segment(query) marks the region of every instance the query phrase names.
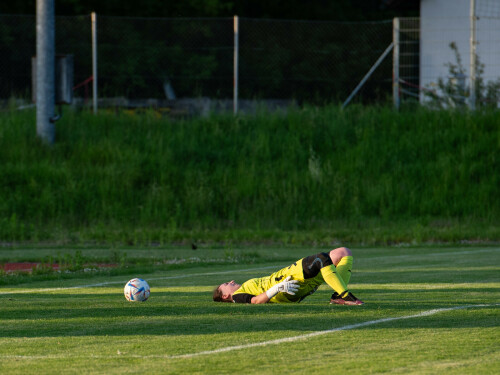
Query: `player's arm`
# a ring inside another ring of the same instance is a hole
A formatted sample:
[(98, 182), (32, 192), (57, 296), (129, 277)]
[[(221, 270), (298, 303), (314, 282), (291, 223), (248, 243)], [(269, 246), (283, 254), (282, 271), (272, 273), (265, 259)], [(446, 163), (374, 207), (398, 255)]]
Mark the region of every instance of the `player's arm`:
[(264, 304), (269, 302), (270, 300), (270, 299), (266, 293), (267, 292), (264, 292), (257, 296), (252, 297), (251, 302), (251, 304)]
[(274, 296), (280, 292), (289, 293), (287, 294), (295, 295), (295, 292), (299, 289), (298, 280), (291, 280), (291, 275), (283, 281), (267, 290), (267, 291), (257, 296), (252, 297), (251, 302), (253, 304), (261, 304), (269, 302)]

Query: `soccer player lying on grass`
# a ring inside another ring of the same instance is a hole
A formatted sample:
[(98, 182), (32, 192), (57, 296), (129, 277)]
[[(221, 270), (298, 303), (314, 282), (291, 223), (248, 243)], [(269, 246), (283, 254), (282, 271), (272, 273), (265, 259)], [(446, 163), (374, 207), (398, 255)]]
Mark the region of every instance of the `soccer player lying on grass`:
[(346, 288), (350, 279), (353, 260), (352, 252), (347, 248), (341, 247), (326, 253), (321, 253), (302, 258), (288, 267), (282, 269), (266, 277), (251, 279), (240, 285), (233, 280), (219, 285), (214, 291), (213, 300), (217, 302), (227, 302), (261, 304), (270, 302), (277, 303), (299, 302), (316, 291), (319, 286), (325, 282), (334, 290), (330, 300), (330, 304), (352, 305), (361, 305), (365, 303), (358, 299)]

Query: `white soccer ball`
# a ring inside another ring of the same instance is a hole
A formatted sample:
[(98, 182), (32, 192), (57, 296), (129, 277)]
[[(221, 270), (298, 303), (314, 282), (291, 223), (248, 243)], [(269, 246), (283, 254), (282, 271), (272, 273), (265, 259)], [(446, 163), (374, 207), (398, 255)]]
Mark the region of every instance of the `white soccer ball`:
[(143, 302), (149, 298), (150, 294), (150, 288), (148, 284), (145, 280), (138, 278), (134, 278), (129, 281), (125, 284), (124, 291), (125, 298), (129, 301), (134, 302), (138, 301)]

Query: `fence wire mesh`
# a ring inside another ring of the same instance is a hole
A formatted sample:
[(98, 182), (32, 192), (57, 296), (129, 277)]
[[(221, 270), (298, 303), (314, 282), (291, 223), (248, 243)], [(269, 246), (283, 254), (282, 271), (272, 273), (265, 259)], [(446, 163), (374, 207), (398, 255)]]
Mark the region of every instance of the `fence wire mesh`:
[[(56, 54), (72, 54), (74, 57), (74, 95), (84, 100), (84, 102), (89, 102), (92, 95), (91, 85), (92, 71), (92, 63), (91, 16), (75, 16), (73, 17), (56, 17), (56, 30), (55, 36)], [(61, 32), (56, 31), (61, 30)]]
[[(368, 23), (310, 22), (242, 19), (240, 23), (241, 28), (240, 51), (240, 93), (243, 98), (294, 98), (298, 100), (345, 100), (370, 68), (391, 42), (392, 38), (392, 21)], [(367, 100), (379, 99), (389, 94), (391, 87), (391, 62), (388, 58), (360, 93)]]
[[(420, 62), (422, 73), (421, 77), (423, 86), (435, 82), (439, 77), (449, 78), (450, 72), (449, 65), (461, 64), (468, 75), (470, 56), (470, 17), (442, 18), (429, 18), (421, 19), (420, 34), (422, 46), (422, 54)], [(497, 75), (499, 65), (497, 49), (491, 49), (491, 42), (498, 42), (498, 33), (500, 29), (500, 25), (497, 20), (487, 19), (476, 22), (476, 35), (477, 43), (476, 52), (479, 59), (488, 66), (484, 77), (490, 79)], [(456, 47), (456, 53), (452, 46), (452, 42)]]
[(0, 15), (0, 97), (5, 98), (16, 97), (29, 98), (31, 95), (31, 57), (35, 55), (36, 47), (36, 31), (35, 16), (30, 16), (14, 15), (10, 16)]
[[(15, 98), (31, 99), (32, 65), (32, 59), (36, 54), (36, 16), (0, 15), (0, 98), (4, 99)], [(56, 34), (56, 54), (74, 54), (74, 77), (75, 83), (81, 82), (92, 76), (91, 44), (90, 33), (91, 28), (90, 16), (77, 16), (73, 17), (56, 17), (56, 30), (62, 30)], [(78, 96), (79, 91), (75, 90)], [(85, 93), (80, 95), (84, 97)]]
[(419, 100), (420, 90), (419, 84), (420, 78), (420, 65), (419, 61), (420, 55), (420, 26), (419, 28), (420, 18), (400, 18), (399, 41), (399, 67), (400, 89), (401, 100)]
[[(400, 94), (401, 100), (409, 101), (414, 99), (424, 102), (433, 97), (447, 98), (448, 103), (453, 106), (458, 103), (465, 104), (470, 98), (471, 55), (471, 37), (475, 34), (475, 63), (476, 81), (475, 85), (476, 97), (480, 105), (497, 105), (500, 97), (500, 0), (475, 0), (475, 17), (471, 11), (469, 0), (459, 0), (452, 9), (445, 3), (428, 3), (429, 7), (421, 7), (421, 18), (401, 18), (400, 39)], [(475, 23), (474, 34), (472, 20), (473, 16)]]
[(476, 0), (476, 13), (477, 17), (484, 18), (495, 18), (500, 19), (500, 2), (497, 0)]
[[(233, 64), (234, 42), (233, 18), (141, 18), (97, 16), (97, 62), (99, 98), (164, 99), (173, 93), (178, 98), (198, 98), (231, 99), (233, 95)], [(392, 21), (357, 23), (239, 19), (239, 99), (276, 99), (323, 102), (332, 100), (341, 101), (346, 98), (392, 40)], [(14, 98), (31, 98), (31, 57), (36, 54), (36, 16), (0, 15), (0, 22), (0, 99)], [(92, 36), (91, 15), (70, 17), (56, 16), (56, 54), (74, 54), (75, 74), (75, 98), (88, 100), (91, 95), (92, 63)], [(356, 100), (373, 101), (387, 98), (391, 91), (391, 62), (389, 57), (376, 71), (357, 96)]]
[(162, 19), (105, 17), (97, 16), (99, 90), (100, 95), (105, 97), (122, 96), (133, 99), (142, 98), (165, 98), (165, 86), (170, 83), (176, 97), (190, 97), (205, 96), (215, 98), (223, 97), (228, 98), (232, 97), (233, 81), (233, 20), (228, 18), (224, 19)]

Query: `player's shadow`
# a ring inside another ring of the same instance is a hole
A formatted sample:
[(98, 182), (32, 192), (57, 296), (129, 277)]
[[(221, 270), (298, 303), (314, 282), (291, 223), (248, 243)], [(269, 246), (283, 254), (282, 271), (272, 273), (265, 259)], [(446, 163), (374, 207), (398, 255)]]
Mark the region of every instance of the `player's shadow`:
[[(354, 325), (358, 323), (373, 322), (386, 318), (417, 315), (423, 311), (475, 304), (465, 301), (444, 304), (433, 296), (428, 301), (421, 297), (430, 291), (416, 291), (415, 302), (406, 301), (399, 305), (385, 299), (378, 299), (377, 293), (364, 292), (368, 298), (366, 305), (353, 307), (327, 304), (329, 294), (324, 291), (319, 291), (301, 304), (288, 304), (284, 305), (272, 304), (261, 305), (229, 304), (212, 302), (206, 292), (167, 292), (155, 293), (148, 302), (140, 303), (129, 303), (122, 296), (110, 293), (99, 294), (97, 300), (106, 301), (106, 306), (96, 306), (96, 293), (71, 296), (82, 303), (75, 309), (75, 303), (65, 303), (68, 297), (53, 295), (54, 299), (49, 306), (43, 294), (24, 295), (23, 299), (28, 297), (34, 302), (24, 308), (9, 309), (9, 298), (2, 298), (2, 319), (3, 323), (0, 327), (0, 337), (45, 337), (82, 336), (179, 335), (183, 336), (204, 334), (282, 331), (298, 331), (309, 332), (325, 330)], [(438, 313), (421, 319), (405, 319), (395, 320), (390, 323), (374, 323), (357, 329), (373, 329), (388, 324), (409, 327), (449, 328), (457, 325), (457, 314)], [(493, 327), (497, 325), (497, 315), (492, 313), (477, 320), (476, 314), (460, 314), (460, 327)], [(495, 288), (482, 289), (483, 294), (497, 292)], [(383, 290), (379, 294), (398, 293), (393, 290)], [(37, 298), (43, 306), (36, 304)], [(451, 289), (442, 289), (444, 293)], [(460, 288), (452, 291), (458, 293)], [(128, 329), (132, 325), (134, 330)], [(90, 302), (86, 303), (86, 297)]]

